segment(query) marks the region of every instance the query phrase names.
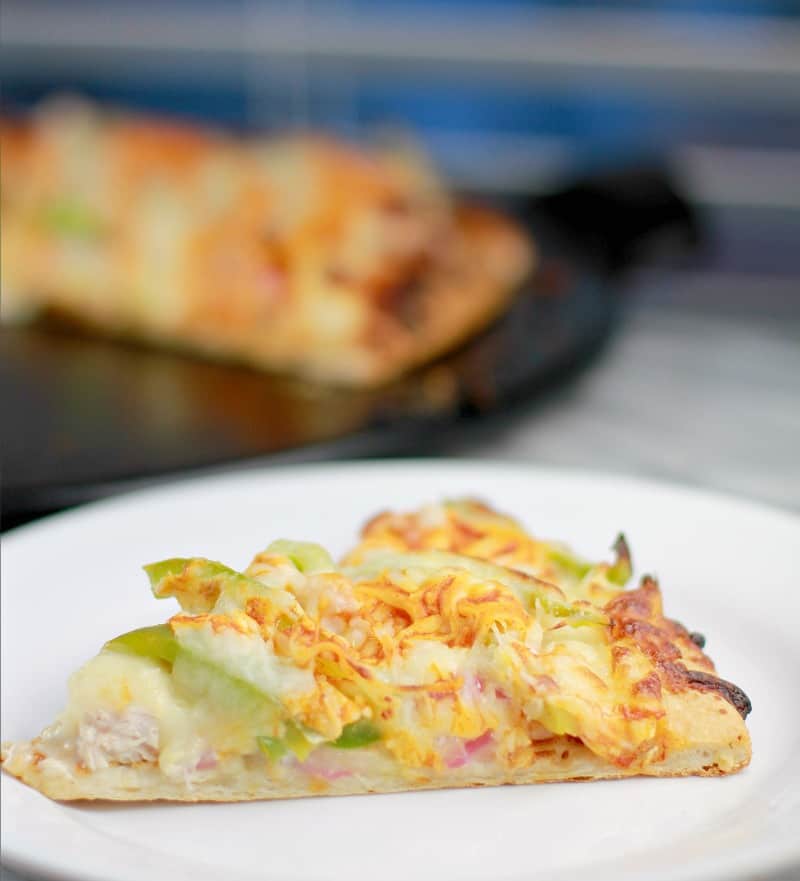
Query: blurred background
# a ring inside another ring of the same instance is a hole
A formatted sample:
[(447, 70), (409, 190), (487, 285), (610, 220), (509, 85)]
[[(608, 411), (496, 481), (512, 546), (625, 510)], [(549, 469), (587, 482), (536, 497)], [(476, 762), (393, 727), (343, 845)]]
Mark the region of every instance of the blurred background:
[[(557, 318), (580, 328), (562, 360), (524, 362), (516, 375), (505, 362), (487, 401), (470, 395), (435, 414), (435, 435), (419, 428), (419, 387), (367, 402), (320, 401), (308, 388), (300, 398), (316, 401), (313, 431), (302, 404), (245, 373), (235, 380), (247, 400), (266, 394), (264, 409), (290, 410), (303, 429), (275, 440), (275, 426), (213, 439), (206, 455), (186, 462), (169, 446), (191, 447), (214, 414), (200, 414), (170, 361), (148, 361), (147, 386), (159, 402), (140, 438), (128, 424), (108, 429), (107, 460), (146, 448), (158, 433), (157, 467), (133, 457), (122, 472), (88, 473), (86, 462), (99, 457), (75, 438), (105, 433), (101, 419), (85, 419), (93, 407), (122, 408), (130, 389), (114, 398), (107, 386), (80, 400), (81, 425), (38, 412), (5, 438), (20, 479), (4, 502), (6, 525), (162, 473), (235, 459), (261, 462), (362, 455), (448, 453), (619, 471), (717, 488), (800, 509), (800, 6), (796, 0), (656, 0), (604, 3), (466, 0), (137, 0), (49, 2), (3, 0), (1, 71), (4, 109), (21, 112), (53, 93), (73, 92), (119, 106), (247, 132), (313, 126), (359, 141), (392, 128), (414, 133), (454, 188), (518, 208), (537, 236), (540, 224), (561, 226), (551, 252), (593, 286)], [(30, 362), (45, 356), (14, 340), (2, 358), (4, 407), (30, 408)], [(83, 369), (69, 380), (79, 386), (98, 382)], [(213, 385), (217, 374), (194, 375), (191, 383)], [(60, 432), (60, 446), (31, 447)], [(52, 363), (54, 383), (65, 369), (59, 355)], [(66, 490), (58, 474), (73, 469)]]

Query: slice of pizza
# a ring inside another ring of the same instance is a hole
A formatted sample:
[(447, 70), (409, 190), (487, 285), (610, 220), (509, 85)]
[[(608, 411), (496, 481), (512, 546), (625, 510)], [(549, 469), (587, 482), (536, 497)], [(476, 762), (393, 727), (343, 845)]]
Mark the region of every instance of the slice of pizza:
[(243, 140), (183, 125), (100, 111), (79, 102), (46, 104), (25, 121), (0, 125), (3, 176), (1, 268), (4, 318), (53, 312), (103, 331), (333, 383), (374, 384), (385, 382), (451, 348), (484, 326), (504, 308), (533, 263), (533, 246), (517, 226), (499, 214), (454, 202), (422, 156), (406, 145), (383, 149), (359, 149), (323, 136), (303, 135)]
[(112, 640), (70, 680), (68, 705), (57, 721), (33, 741), (3, 745), (3, 768), (55, 799), (223, 801), (625, 777), (727, 774), (742, 769), (750, 760), (750, 741), (744, 720), (751, 707), (742, 690), (716, 676), (710, 661), (680, 626), (663, 618), (659, 588), (650, 577), (630, 592), (614, 586), (613, 567), (593, 567), (614, 596), (602, 606), (521, 570), (452, 551), (372, 547), (338, 567), (318, 545), (279, 541), (257, 556), (243, 574), (206, 559), (172, 559), (146, 567), (156, 597), (175, 597), (182, 608), (167, 623), (129, 632)]

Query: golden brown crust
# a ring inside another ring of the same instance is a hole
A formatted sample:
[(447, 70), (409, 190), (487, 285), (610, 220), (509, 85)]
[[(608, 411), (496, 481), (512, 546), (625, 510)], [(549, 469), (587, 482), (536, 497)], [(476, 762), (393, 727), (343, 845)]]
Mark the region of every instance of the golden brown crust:
[(610, 616), (612, 637), (619, 646), (630, 640), (652, 661), (660, 684), (670, 691), (677, 693), (690, 689), (719, 695), (734, 707), (744, 720), (751, 710), (751, 702), (745, 693), (737, 686), (716, 676), (713, 662), (700, 648), (683, 625), (663, 616), (660, 588), (655, 580), (646, 576), (635, 590), (625, 591), (608, 603), (605, 609)]

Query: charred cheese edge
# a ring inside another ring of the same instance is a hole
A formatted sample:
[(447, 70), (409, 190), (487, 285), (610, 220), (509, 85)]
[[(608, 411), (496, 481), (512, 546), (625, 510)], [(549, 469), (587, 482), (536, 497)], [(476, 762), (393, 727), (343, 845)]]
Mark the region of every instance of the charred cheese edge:
[[(165, 625), (114, 639), (70, 679), (69, 704), (57, 721), (33, 741), (3, 746), (3, 768), (53, 798), (228, 800), (648, 775), (727, 774), (747, 765), (751, 745), (744, 721), (751, 704), (739, 688), (717, 676), (697, 637), (663, 615), (659, 585), (647, 576), (632, 591), (621, 584), (627, 548), (618, 542), (618, 563), (578, 566), (565, 548), (532, 538), (515, 522), (474, 501), (458, 501), (403, 515), (381, 515), (366, 526), (361, 542), (339, 566), (316, 544), (279, 541), (257, 556), (242, 574), (207, 559), (169, 560), (147, 568), (156, 597), (175, 597), (182, 607)], [(553, 546), (560, 566), (573, 572), (561, 587), (549, 580)]]

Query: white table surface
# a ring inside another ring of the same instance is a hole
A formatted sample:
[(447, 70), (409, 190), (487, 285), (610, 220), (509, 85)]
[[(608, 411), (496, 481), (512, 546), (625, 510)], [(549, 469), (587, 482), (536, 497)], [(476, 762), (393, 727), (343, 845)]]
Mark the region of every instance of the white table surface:
[[(747, 308), (732, 309), (727, 315), (671, 304), (660, 297), (642, 297), (598, 361), (571, 385), (490, 432), (459, 445), (456, 454), (614, 471), (712, 488), (800, 511), (800, 282), (795, 306), (774, 310), (773, 318), (759, 317)], [(0, 881), (24, 881), (15, 873), (0, 869)], [(791, 873), (773, 881), (797, 881), (797, 874)]]

